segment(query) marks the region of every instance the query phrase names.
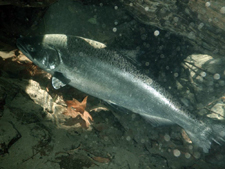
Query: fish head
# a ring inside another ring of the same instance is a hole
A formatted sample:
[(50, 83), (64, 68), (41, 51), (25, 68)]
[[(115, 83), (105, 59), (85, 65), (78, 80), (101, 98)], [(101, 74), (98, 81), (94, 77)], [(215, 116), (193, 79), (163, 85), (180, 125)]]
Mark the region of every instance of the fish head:
[(22, 52), (25, 56), (26, 56), (35, 64), (46, 71), (51, 72), (49, 73), (54, 72), (54, 71), (58, 65), (59, 66), (61, 60), (60, 57), (58, 50), (54, 47), (54, 45), (47, 43), (45, 43), (44, 38), (44, 36), (36, 36), (34, 37), (23, 37), (18, 39), (17, 42), (17, 46)]

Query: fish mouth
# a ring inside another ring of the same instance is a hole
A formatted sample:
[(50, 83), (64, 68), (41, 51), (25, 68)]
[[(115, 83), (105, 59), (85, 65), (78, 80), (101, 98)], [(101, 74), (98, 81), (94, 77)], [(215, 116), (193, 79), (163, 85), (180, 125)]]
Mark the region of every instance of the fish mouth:
[(16, 44), (19, 50), (26, 56), (31, 60), (33, 59), (30, 54), (27, 48), (26, 49), (26, 45), (23, 41), (23, 38), (19, 38), (19, 40), (18, 38)]

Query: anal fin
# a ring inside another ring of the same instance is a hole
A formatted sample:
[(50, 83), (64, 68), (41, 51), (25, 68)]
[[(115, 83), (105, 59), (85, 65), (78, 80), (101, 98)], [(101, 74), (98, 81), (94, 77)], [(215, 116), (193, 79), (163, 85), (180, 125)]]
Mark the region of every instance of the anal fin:
[(175, 123), (168, 119), (163, 118), (156, 116), (154, 116), (146, 114), (141, 114), (142, 117), (144, 117), (144, 119), (150, 123), (151, 123), (151, 125), (155, 127), (165, 125), (171, 125), (175, 124)]

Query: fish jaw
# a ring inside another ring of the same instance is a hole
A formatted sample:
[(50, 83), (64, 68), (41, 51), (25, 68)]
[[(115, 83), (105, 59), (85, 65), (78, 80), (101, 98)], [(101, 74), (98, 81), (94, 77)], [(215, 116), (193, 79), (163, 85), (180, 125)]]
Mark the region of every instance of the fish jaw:
[(46, 39), (42, 36), (37, 36), (33, 38), (25, 37), (19, 38), (17, 41), (17, 47), (21, 50), (24, 55), (28, 57), (31, 61), (42, 69), (52, 74), (54, 73), (56, 67), (58, 67), (61, 63), (60, 53), (57, 50), (54, 45), (48, 44), (43, 40)]

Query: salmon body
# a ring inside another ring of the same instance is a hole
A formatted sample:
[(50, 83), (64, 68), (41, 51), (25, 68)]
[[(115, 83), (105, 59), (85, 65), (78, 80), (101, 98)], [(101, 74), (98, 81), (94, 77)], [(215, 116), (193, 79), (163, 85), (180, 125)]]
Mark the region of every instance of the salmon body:
[(212, 140), (218, 143), (224, 140), (225, 134), (224, 127), (220, 125), (210, 124), (201, 122), (196, 119), (178, 103), (174, 101), (170, 95), (149, 77), (139, 71), (137, 67), (133, 64), (125, 57), (121, 55), (117, 52), (108, 50), (105, 45), (99, 42), (84, 38), (75, 36), (70, 36), (62, 34), (45, 34), (47, 35), (41, 36), (18, 38), (17, 45), (20, 50), (39, 67), (53, 75), (52, 82), (53, 85), (56, 89), (68, 84), (90, 95), (125, 108), (139, 114), (152, 121), (159, 124), (176, 124), (182, 127), (187, 133), (193, 142), (200, 147), (202, 147), (204, 152), (208, 152), (210, 148)]

